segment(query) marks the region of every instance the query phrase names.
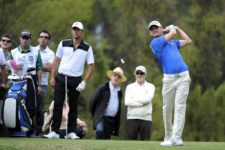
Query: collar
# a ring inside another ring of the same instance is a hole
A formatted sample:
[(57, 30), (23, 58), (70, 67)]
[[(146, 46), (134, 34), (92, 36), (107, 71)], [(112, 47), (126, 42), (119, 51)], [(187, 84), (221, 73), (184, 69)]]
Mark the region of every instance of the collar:
[[(79, 46), (75, 48), (75, 47), (74, 45), (74, 50), (79, 49), (84, 49), (86, 45), (83, 40), (84, 39), (82, 39), (79, 45), (77, 45)], [(73, 38), (72, 41), (73, 43)]]
[(37, 46), (38, 50), (40, 50), (40, 52), (47, 53), (49, 49), (48, 46), (43, 50), (40, 49), (40, 45)]
[(144, 83), (140, 85), (137, 81), (135, 81), (135, 85), (138, 86), (144, 86), (146, 82), (145, 80)]
[(121, 87), (120, 89), (120, 86), (116, 87), (113, 86), (111, 82), (110, 80), (109, 85), (110, 90), (113, 90), (120, 91)]
[(20, 44), (18, 47), (19, 52), (23, 53), (27, 53), (31, 52), (32, 47), (31, 46), (30, 44), (29, 47), (28, 51), (25, 51), (24, 48), (20, 47), (22, 46)]

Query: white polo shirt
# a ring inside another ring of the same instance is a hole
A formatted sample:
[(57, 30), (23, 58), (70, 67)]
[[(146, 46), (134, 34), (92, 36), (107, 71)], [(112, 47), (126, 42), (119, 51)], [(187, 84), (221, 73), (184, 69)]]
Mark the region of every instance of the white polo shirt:
[[(20, 70), (15, 73), (19, 75), (25, 74), (28, 68), (30, 67), (38, 69), (42, 69), (42, 64), (41, 62), (40, 66), (36, 66), (37, 62), (41, 61), (41, 60), (42, 59), (38, 60), (39, 52), (39, 50), (32, 46), (29, 46), (29, 50), (27, 52), (23, 52), (25, 51), (20, 47), (22, 46), (18, 46), (18, 47), (12, 50), (11, 51), (11, 56), (14, 61), (15, 59), (15, 61), (17, 65), (21, 65), (23, 66), (23, 70)], [(36, 74), (36, 70), (34, 71), (33, 71), (30, 73), (34, 75)], [(36, 68), (39, 67), (40, 67), (40, 68)]]
[(56, 54), (57, 57), (61, 58), (61, 60), (58, 71), (61, 75), (62, 74), (72, 77), (78, 77), (83, 75), (84, 68), (85, 62), (88, 64), (92, 64), (94, 63), (94, 59), (92, 47), (87, 43), (83, 41), (81, 41), (81, 42), (77, 49), (74, 48), (72, 39), (66, 39), (68, 40), (64, 40), (59, 43), (58, 48)]
[(3, 50), (0, 48), (0, 65), (5, 65), (6, 63), (6, 62)]
[[(47, 46), (46, 49), (42, 50), (41, 50), (39, 46), (35, 46), (37, 47), (35, 48), (39, 50), (41, 55), (42, 61), (43, 66), (48, 63), (51, 63), (52, 64), (54, 60), (55, 56), (54, 52)], [(46, 72), (42, 70), (42, 78), (41, 85), (48, 85), (49, 72)]]

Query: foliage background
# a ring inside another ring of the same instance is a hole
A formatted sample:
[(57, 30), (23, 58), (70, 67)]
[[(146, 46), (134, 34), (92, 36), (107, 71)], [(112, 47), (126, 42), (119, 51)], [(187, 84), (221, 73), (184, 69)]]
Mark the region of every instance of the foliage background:
[[(84, 23), (85, 29), (85, 40), (93, 46), (95, 56), (96, 66), (95, 72), (91, 79), (87, 84), (87, 88), (80, 96), (79, 115), (89, 124), (89, 135), (85, 138), (94, 138), (94, 133), (91, 127), (91, 118), (88, 109), (89, 100), (96, 87), (101, 83), (107, 81), (105, 72), (117, 66), (123, 67), (128, 80), (122, 87), (124, 92), (126, 85), (134, 81), (133, 71), (136, 66), (141, 64), (146, 66), (148, 70), (147, 80), (156, 85), (156, 91), (153, 104), (153, 128), (152, 140), (162, 140), (164, 131), (162, 117), (162, 99), (161, 94), (162, 78), (162, 74), (157, 62), (153, 56), (148, 46), (144, 46), (134, 55), (127, 58), (124, 65), (120, 64), (120, 59), (127, 54), (150, 40), (149, 34), (147, 28), (148, 23), (152, 20), (159, 20), (165, 26), (170, 24), (174, 24), (180, 27), (189, 34), (193, 41), (191, 45), (182, 49), (182, 54), (187, 64), (189, 65), (192, 82), (189, 97), (187, 103), (186, 123), (183, 136), (185, 140), (206, 141), (225, 141), (225, 104), (224, 100), (225, 92), (225, 71), (224, 67), (225, 63), (225, 32), (224, 28), (225, 24), (225, 1), (221, 0), (137, 0), (38, 0), (0, 0), (0, 34), (9, 33), (13, 36), (13, 48), (19, 44), (18, 37), (22, 30), (27, 29), (32, 32), (32, 45), (37, 45), (38, 32), (43, 29), (49, 30), (52, 34), (53, 38), (49, 46), (55, 51), (59, 42), (63, 39), (71, 37), (71, 26), (74, 21), (80, 21)], [(114, 139), (124, 139), (124, 135), (126, 112), (125, 106), (123, 106), (120, 136)], [(52, 98), (52, 89), (49, 89), (49, 95), (46, 104), (46, 110)]]

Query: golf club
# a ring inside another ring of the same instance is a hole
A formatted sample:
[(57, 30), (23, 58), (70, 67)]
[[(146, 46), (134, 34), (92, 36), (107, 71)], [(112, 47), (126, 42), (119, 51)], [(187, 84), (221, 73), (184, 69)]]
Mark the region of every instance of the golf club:
[[(67, 76), (65, 76), (65, 98), (66, 106), (64, 107), (67, 107), (68, 101), (68, 95), (67, 82)], [(68, 137), (68, 124), (67, 126), (68, 122), (68, 119), (66, 119), (66, 132), (65, 139), (69, 138)], [(63, 105), (64, 105), (64, 104), (63, 103)], [(67, 113), (67, 115), (68, 115), (68, 114)]]
[(142, 48), (146, 45), (149, 44), (150, 41), (149, 41), (144, 44), (137, 47), (136, 48), (136, 49), (132, 51), (122, 58), (120, 60), (123, 65), (125, 63), (124, 59), (128, 58), (128, 56), (132, 55), (138, 51), (142, 49), (140, 48)]

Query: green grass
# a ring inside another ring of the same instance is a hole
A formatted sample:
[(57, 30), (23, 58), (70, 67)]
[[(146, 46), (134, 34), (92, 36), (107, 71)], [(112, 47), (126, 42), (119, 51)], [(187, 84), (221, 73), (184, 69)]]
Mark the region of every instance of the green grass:
[(86, 139), (80, 140), (76, 140), (54, 139), (39, 139), (17, 138), (0, 138), (0, 150), (178, 150), (182, 149), (183, 150), (224, 150), (225, 148), (225, 142), (186, 142), (185, 141), (184, 146), (170, 147), (163, 147), (159, 145), (161, 143), (158, 141), (149, 141), (145, 142), (139, 141), (133, 141), (105, 140), (92, 140)]

